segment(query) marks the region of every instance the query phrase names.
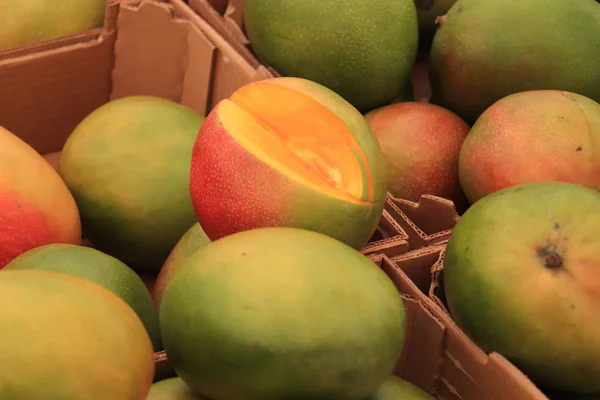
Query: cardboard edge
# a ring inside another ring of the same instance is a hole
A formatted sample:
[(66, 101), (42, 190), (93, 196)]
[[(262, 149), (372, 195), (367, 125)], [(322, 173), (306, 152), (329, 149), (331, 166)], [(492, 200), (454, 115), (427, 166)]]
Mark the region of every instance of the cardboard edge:
[(155, 382), (172, 377), (176, 376), (176, 372), (174, 370), (171, 366), (168, 359), (166, 351), (162, 350), (163, 351), (154, 352), (154, 359), (155, 369), (154, 382)]
[(191, 21), (199, 27), (202, 32), (210, 40), (222, 51), (226, 53), (227, 57), (232, 59), (246, 70), (250, 74), (254, 74), (258, 76), (262, 76), (264, 79), (273, 77), (268, 70), (257, 61), (253, 62), (248, 60), (238, 51), (234, 45), (223, 36), (212, 26), (189, 6), (181, 0), (170, 0), (173, 5), (176, 15)]
[[(259, 68), (261, 64), (246, 45), (245, 36), (237, 27), (236, 23), (230, 23), (230, 18), (228, 14), (229, 5), (226, 3), (222, 14), (215, 8), (214, 1), (204, 0), (189, 0), (188, 5), (193, 11), (201, 17), (237, 50), (253, 68)], [(221, 2), (217, 6), (222, 7)]]
[(443, 312), (449, 315), (450, 314), (449, 310), (446, 305), (445, 301), (443, 281), (443, 266), (445, 254), (445, 247), (441, 252), (436, 263), (432, 266), (431, 271), (432, 278), (431, 285), (429, 289), (428, 296)]
[(363, 255), (369, 256), (375, 254), (384, 254), (389, 257), (394, 257), (404, 253), (408, 251), (409, 246), (407, 241), (401, 236), (394, 236), (392, 237), (376, 241), (369, 243), (363, 247), (360, 251)]

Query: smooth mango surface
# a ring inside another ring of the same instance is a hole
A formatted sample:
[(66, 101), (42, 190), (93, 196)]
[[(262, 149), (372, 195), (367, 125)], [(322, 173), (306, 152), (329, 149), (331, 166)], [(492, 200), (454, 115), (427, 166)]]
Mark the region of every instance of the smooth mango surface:
[(206, 245), (187, 259), (165, 290), (159, 314), (163, 342), (171, 364), (182, 379), (199, 395), (223, 400), (246, 399), (322, 399), (359, 400), (371, 395), (392, 372), (403, 346), (405, 331), (405, 314), (403, 301), (392, 281), (379, 267), (358, 251), (330, 237), (314, 232), (292, 228), (264, 228), (234, 234)]
[(193, 144), (204, 118), (193, 110), (166, 99), (148, 96), (132, 96), (110, 101), (92, 112), (77, 126), (69, 137), (62, 151), (58, 171), (73, 194), (80, 211), (83, 225), (83, 232), (98, 249), (121, 260), (133, 269), (159, 270), (169, 253), (184, 233), (197, 221), (194, 212), (188, 188), (191, 156)]
[(11, 306), (0, 308), (0, 353), (6, 362), (0, 363), (0, 374), (2, 399), (11, 400), (34, 399), (61, 400), (96, 400), (119, 399), (145, 400), (153, 379), (154, 365), (152, 344), (138, 316), (126, 303), (113, 293), (85, 279), (53, 271), (29, 270), (9, 270), (0, 272), (0, 302)]

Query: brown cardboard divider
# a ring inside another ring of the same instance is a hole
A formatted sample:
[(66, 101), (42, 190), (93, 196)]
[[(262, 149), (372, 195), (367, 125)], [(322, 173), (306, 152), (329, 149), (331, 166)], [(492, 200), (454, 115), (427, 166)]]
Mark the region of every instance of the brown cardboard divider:
[[(431, 253), (425, 252), (421, 256), (403, 260), (400, 266), (384, 255), (372, 258), (388, 275), (396, 285), (400, 293), (417, 301), (426, 313), (420, 313), (420, 318), (434, 320), (442, 329), (436, 329), (430, 320), (426, 328), (418, 329), (411, 325), (405, 353), (415, 354), (415, 360), (411, 364), (412, 375), (405, 375), (401, 368), (403, 361), (401, 357), (396, 372), (401, 376), (434, 395), (439, 399), (448, 400), (549, 400), (546, 396), (517, 368), (498, 353), (486, 354), (467, 337), (447, 313), (442, 310), (418, 288), (403, 270), (412, 271), (412, 263), (426, 263), (420, 257), (431, 259)], [(408, 321), (410, 325), (415, 317), (411, 316)], [(419, 372), (415, 371), (415, 364), (419, 365)], [(408, 317), (412, 313), (407, 309)]]
[(423, 294), (427, 295), (431, 289), (432, 283), (432, 272), (445, 248), (445, 244), (425, 247), (419, 249), (410, 251), (401, 255), (390, 257), (393, 262), (403, 271)]
[(360, 250), (362, 254), (367, 255), (384, 254), (390, 257), (397, 256), (406, 252), (409, 248), (407, 240), (408, 236), (402, 228), (386, 210), (383, 210), (381, 218), (375, 232), (366, 245)]
[(445, 251), (445, 246), (440, 253), (438, 258), (435, 263), (431, 269), (431, 283), (428, 293), (429, 298), (445, 312), (450, 315), (447, 305), (444, 289), (443, 274), (443, 267)]
[(413, 250), (428, 246), (442, 244), (447, 242), (454, 227), (459, 220), (459, 216), (452, 202), (443, 198), (431, 195), (422, 195), (418, 203), (396, 198), (388, 193), (385, 208), (389, 213), (400, 225), (408, 235), (410, 249)]

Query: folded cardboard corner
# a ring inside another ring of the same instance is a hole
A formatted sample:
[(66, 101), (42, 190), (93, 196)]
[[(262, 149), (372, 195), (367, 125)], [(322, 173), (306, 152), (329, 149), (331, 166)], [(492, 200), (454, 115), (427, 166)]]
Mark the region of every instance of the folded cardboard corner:
[[(404, 298), (407, 309), (408, 326), (405, 349), (396, 369), (397, 374), (443, 400), (549, 400), (519, 369), (497, 353), (486, 354), (466, 336), (448, 314), (439, 308), (404, 272), (419, 269), (431, 270), (434, 264), (439, 260), (440, 249), (420, 249), (420, 255), (415, 253), (412, 257), (400, 257), (400, 265), (383, 254), (372, 258), (388, 275)], [(419, 265), (418, 269), (411, 264)], [(430, 268), (422, 268), (428, 264)], [(410, 368), (403, 367), (410, 364)]]
[(374, 234), (372, 236), (367, 244), (360, 251), (365, 255), (369, 256), (379, 254), (384, 254), (390, 257), (395, 257), (408, 251), (408, 236), (401, 227), (391, 216), (386, 210), (383, 210), (382, 216)]
[(404, 230), (408, 235), (409, 246), (412, 251), (424, 247), (442, 244), (447, 242), (451, 234), (452, 230), (460, 218), (455, 208), (453, 203), (449, 200), (440, 197), (429, 195), (422, 195), (419, 202), (414, 202), (396, 198), (388, 193), (387, 195), (385, 208)]

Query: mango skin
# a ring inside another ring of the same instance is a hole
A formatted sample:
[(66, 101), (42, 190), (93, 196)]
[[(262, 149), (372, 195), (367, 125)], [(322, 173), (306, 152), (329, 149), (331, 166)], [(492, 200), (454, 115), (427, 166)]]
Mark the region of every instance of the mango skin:
[(462, 205), (464, 198), (458, 176), (458, 160), (462, 145), (471, 128), (454, 113), (439, 106), (420, 102), (403, 102), (382, 107), (371, 111), (365, 115), (371, 129), (380, 144), (386, 164), (387, 189), (395, 197), (417, 202), (423, 194), (430, 194), (452, 200), (455, 204)]
[(59, 7), (55, 1), (41, 0), (1, 0), (0, 5), (0, 25), (2, 29), (0, 36), (0, 51), (18, 47), (36, 42), (84, 32), (102, 26), (105, 14), (107, 0), (61, 0)]
[(397, 376), (391, 376), (380, 386), (373, 396), (368, 399), (370, 400), (436, 400), (433, 396), (406, 380)]
[(158, 320), (158, 316), (152, 302), (151, 296), (145, 284), (137, 274), (122, 262), (93, 248), (67, 244), (50, 244), (27, 251), (14, 259), (6, 265), (5, 270), (43, 270), (60, 272), (80, 277), (91, 281), (111, 291), (127, 303), (136, 313), (143, 323), (153, 343), (154, 351), (162, 350)]
[(410, 79), (411, 70), (416, 58), (418, 42), (418, 32), (416, 11), (413, 0), (333, 0), (325, 2), (318, 0), (246, 0), (244, 6), (244, 18), (245, 28), (253, 49), (262, 63), (272, 67), (282, 75), (304, 78), (322, 84), (343, 97), (362, 112), (390, 103), (398, 96)]
[(0, 377), (3, 400), (41, 399), (52, 400), (95, 400), (118, 399), (145, 400), (153, 379), (154, 367), (152, 345), (144, 327), (135, 312), (122, 300), (111, 292), (85, 279), (53, 271), (33, 270), (10, 270), (0, 272), (0, 302), (11, 305), (0, 309), (0, 329), (2, 336), (0, 343), (0, 352), (8, 362), (0, 363)]
[(36, 247), (52, 243), (60, 243), (81, 244), (81, 221), (75, 201), (64, 182), (48, 162), (28, 144), (12, 133), (0, 126), (0, 269), (17, 256)]
[(560, 0), (493, 0), (458, 0), (448, 13), (436, 32), (430, 54), (430, 74), (433, 97), (432, 102), (454, 111), (471, 125), (493, 103), (510, 94), (529, 90), (558, 90), (574, 92), (600, 102), (600, 81), (597, 67), (600, 63), (600, 5), (593, 0), (564, 1)]
[[(600, 214), (600, 192), (582, 186), (563, 182), (538, 182), (507, 188), (487, 196), (469, 208), (455, 227), (449, 241), (444, 260), (444, 283), (446, 296), (451, 314), (461, 328), (485, 351), (496, 351), (509, 359), (537, 384), (543, 387), (582, 393), (600, 392), (600, 320), (597, 315), (600, 308), (600, 225), (596, 216)], [(551, 260), (559, 267), (547, 267), (544, 263)], [(563, 263), (558, 265), (556, 254)]]
[(208, 398), (222, 400), (245, 399), (321, 399), (357, 400), (367, 398), (391, 374), (402, 350), (405, 333), (405, 314), (403, 302), (391, 280), (380, 268), (359, 252), (334, 239), (318, 233), (294, 228), (262, 228), (235, 234), (206, 245), (191, 256), (174, 276), (164, 295), (159, 315), (165, 348), (178, 375), (197, 393)]
[(335, 114), (343, 121), (362, 149), (370, 168), (373, 195), (371, 204), (353, 203), (332, 197), (298, 183), (281, 174), (243, 148), (225, 129), (220, 121), (218, 104), (209, 114), (198, 135), (193, 150), (190, 179), (190, 191), (198, 220), (209, 238), (215, 240), (237, 232), (264, 227), (294, 227), (324, 233), (357, 249), (363, 247), (373, 235), (381, 218), (387, 191), (383, 158), (379, 145), (363, 116), (346, 101), (334, 92), (314, 82), (298, 78), (283, 77), (257, 82), (282, 85), (295, 89), (312, 97)]
[(157, 277), (152, 290), (152, 296), (156, 309), (160, 309), (160, 305), (164, 291), (174, 273), (180, 268), (184, 261), (196, 251), (211, 241), (205, 233), (199, 223), (196, 223), (182, 236), (168, 256)]
[(58, 171), (74, 196), (81, 214), (84, 235), (100, 250), (121, 260), (133, 269), (158, 271), (181, 236), (197, 221), (192, 204), (188, 188), (191, 153), (196, 136), (204, 120), (202, 116), (189, 108), (165, 99), (148, 96), (132, 96), (114, 100), (101, 106), (86, 117), (75, 129), (66, 142), (61, 155)]
[(173, 377), (153, 383), (146, 399), (144, 400), (202, 400), (202, 398), (193, 393), (181, 378), (177, 377)]
[(484, 112), (471, 129), (461, 149), (459, 161), (459, 178), (468, 200), (473, 203), (485, 196), (500, 189), (521, 184), (544, 181), (557, 181), (577, 183), (600, 191), (600, 105), (590, 99), (573, 93), (557, 91), (530, 91), (510, 95), (497, 102)]

